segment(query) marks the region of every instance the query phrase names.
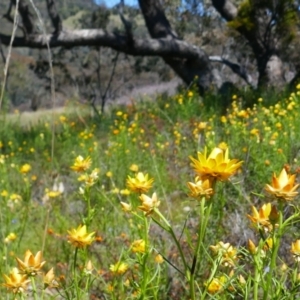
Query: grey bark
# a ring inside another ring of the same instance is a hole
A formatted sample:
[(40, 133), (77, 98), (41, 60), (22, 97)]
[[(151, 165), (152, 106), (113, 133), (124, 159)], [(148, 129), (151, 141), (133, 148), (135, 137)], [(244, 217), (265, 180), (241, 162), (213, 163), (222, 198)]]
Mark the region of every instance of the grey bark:
[[(166, 56), (162, 56), (165, 62), (182, 78), (185, 83), (190, 84), (194, 81), (196, 82), (202, 94), (210, 88), (214, 81), (211, 64), (208, 57), (204, 51), (190, 44), (191, 50), (195, 53), (195, 57), (183, 57), (185, 58)], [(153, 39), (165, 38), (173, 42), (181, 42), (176, 33), (172, 28), (164, 13), (163, 8), (159, 0), (139, 0), (139, 4), (147, 27), (150, 34)]]
[[(275, 37), (272, 36), (268, 30), (269, 23), (270, 21), (266, 15), (263, 16), (257, 13), (256, 18), (256, 26), (250, 29), (242, 26), (238, 28), (238, 32), (247, 39), (249, 44), (252, 49), (256, 59), (256, 63), (259, 75), (258, 82), (258, 86), (280, 87), (284, 84), (283, 67), (282, 61), (278, 54)], [(215, 8), (226, 21), (233, 21), (238, 15), (238, 10), (231, 0), (212, 0), (212, 3)]]

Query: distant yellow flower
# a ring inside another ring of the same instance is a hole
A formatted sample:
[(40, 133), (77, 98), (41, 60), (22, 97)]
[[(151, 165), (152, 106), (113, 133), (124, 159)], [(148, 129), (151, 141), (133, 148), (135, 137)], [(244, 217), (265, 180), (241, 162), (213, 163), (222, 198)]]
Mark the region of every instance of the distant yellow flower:
[(243, 162), (236, 159), (230, 160), (228, 156), (228, 147), (225, 151), (219, 148), (214, 148), (207, 158), (207, 150), (205, 147), (204, 154), (198, 152), (198, 159), (191, 157), (189, 158), (193, 161), (192, 166), (196, 172), (202, 180), (208, 179), (212, 181), (216, 180), (225, 181), (229, 179), (229, 177), (236, 173), (236, 172)]
[(32, 251), (28, 250), (25, 252), (25, 256), (24, 261), (23, 261), (18, 258), (16, 258), (18, 265), (18, 267), (20, 274), (24, 274), (28, 276), (36, 276), (40, 271), (43, 266), (46, 262), (44, 261), (42, 261), (42, 252), (40, 251), (39, 250), (35, 256), (30, 252)]
[(99, 177), (99, 172), (101, 171), (97, 168), (96, 168), (90, 173), (92, 174), (81, 174), (83, 175), (79, 176), (78, 181), (84, 181), (84, 184), (88, 187), (90, 187), (94, 185), (97, 181)]
[(10, 233), (4, 240), (5, 243), (9, 243), (15, 240), (17, 237), (15, 233)]
[(73, 229), (67, 232), (69, 233), (68, 240), (72, 245), (78, 248), (83, 248), (88, 245), (89, 245), (93, 242), (95, 238), (94, 236), (95, 232), (89, 233), (87, 233), (86, 225), (78, 225), (80, 226), (76, 229)]
[(20, 173), (25, 174), (26, 174), (31, 170), (31, 166), (29, 164), (25, 164), (23, 165), (22, 165), (20, 169)]
[(3, 190), (0, 195), (4, 197), (8, 196), (8, 194), (7, 190)]
[(197, 198), (205, 196), (208, 199), (212, 196), (213, 192), (213, 190), (211, 186), (211, 183), (209, 179), (203, 180), (203, 181), (199, 179), (198, 175), (195, 179), (195, 183), (189, 182), (188, 181), (187, 185), (190, 190), (190, 192), (189, 196), (193, 198)]
[(228, 146), (225, 142), (221, 142), (220, 144), (219, 142), (218, 148), (219, 148), (225, 151), (228, 147)]
[(138, 172), (135, 176), (136, 177), (130, 177), (129, 175), (126, 184), (127, 182), (127, 187), (132, 191), (138, 193), (146, 193), (152, 186), (152, 182), (153, 184), (154, 180), (153, 178), (149, 179), (149, 175), (147, 174), (144, 175), (142, 172)]
[(127, 212), (131, 212), (132, 210), (132, 206), (130, 204), (123, 202), (119, 203), (121, 204), (122, 208), (123, 211)]
[(141, 239), (137, 240), (135, 240), (131, 245), (131, 250), (135, 253), (145, 253), (146, 245), (145, 240)]
[(147, 215), (151, 214), (154, 209), (155, 208), (156, 208), (160, 205), (160, 201), (157, 198), (156, 192), (155, 194), (154, 192), (151, 198), (148, 196), (144, 194), (143, 193), (140, 197), (141, 202), (142, 200), (142, 205), (140, 206), (138, 206), (138, 208), (146, 213), (146, 215)]
[[(272, 223), (277, 220), (272, 219), (273, 214), (271, 214), (272, 210), (272, 206), (271, 203), (267, 203), (262, 206), (259, 210), (259, 212), (253, 205), (252, 208), (252, 215), (246, 215), (257, 229), (262, 229), (267, 232), (273, 231), (273, 227)], [(275, 215), (274, 208), (273, 210), (273, 211)]]
[(128, 265), (126, 263), (122, 262), (118, 262), (115, 264), (110, 265), (110, 270), (114, 273), (120, 275), (124, 274), (128, 269)]
[(106, 172), (106, 176), (109, 178), (110, 178), (114, 175), (113, 174), (111, 171), (107, 171), (109, 172)]
[(159, 264), (163, 263), (164, 261), (164, 259), (162, 255), (158, 254), (155, 256), (155, 262)]
[(58, 190), (49, 190), (47, 187), (45, 190), (45, 196), (48, 198), (55, 198), (59, 197), (62, 193)]
[(238, 258), (237, 253), (237, 249), (233, 247), (230, 243), (223, 243), (221, 240), (220, 242), (213, 246), (210, 246), (210, 248), (213, 252), (214, 255), (217, 255), (221, 257), (221, 264), (225, 266), (229, 266), (231, 267), (235, 266), (235, 262)]
[(205, 129), (207, 126), (207, 122), (201, 122), (198, 124), (198, 128), (201, 130)]
[(187, 97), (192, 97), (194, 95), (192, 91), (189, 91), (187, 95), (189, 96)]
[(90, 157), (89, 156), (86, 158), (85, 159), (81, 156), (77, 156), (73, 165), (72, 167), (71, 165), (71, 169), (75, 171), (76, 172), (83, 172), (90, 168), (92, 162)]
[(271, 185), (267, 184), (265, 188), (266, 191), (280, 200), (287, 201), (291, 201), (299, 193), (295, 190), (299, 187), (299, 184), (295, 184), (296, 175), (295, 174), (291, 175), (287, 173), (285, 168), (283, 168), (278, 178), (275, 173), (273, 174), (272, 181)]
[(296, 242), (292, 243), (291, 248), (291, 250), (290, 250), (293, 255), (294, 259), (298, 262), (300, 262), (300, 241), (299, 238)]
[(120, 194), (126, 196), (130, 195), (130, 191), (127, 189), (122, 189), (120, 192)]
[(129, 168), (130, 170), (134, 172), (138, 172), (139, 168), (138, 165), (134, 164), (132, 164)]
[(1, 284), (15, 294), (19, 293), (23, 293), (27, 288), (30, 281), (26, 275), (24, 275), (20, 274), (18, 268), (13, 268), (9, 276), (5, 275), (4, 274), (5, 283)]
[(221, 120), (222, 123), (226, 123), (227, 121), (227, 120), (226, 116), (221, 116), (220, 120)]
[(59, 117), (60, 121), (63, 123), (67, 121), (67, 120), (66, 116), (62, 115), (60, 116)]

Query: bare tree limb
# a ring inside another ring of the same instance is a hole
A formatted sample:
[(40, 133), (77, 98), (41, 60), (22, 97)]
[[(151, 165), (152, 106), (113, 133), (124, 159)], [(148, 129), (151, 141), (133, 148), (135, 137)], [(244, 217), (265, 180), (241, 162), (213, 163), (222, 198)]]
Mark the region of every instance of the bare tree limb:
[(126, 20), (126, 19), (123, 13), (124, 3), (121, 2), (118, 7), (118, 13), (119, 11), (120, 18), (124, 26), (126, 34), (127, 34), (128, 40), (129, 43), (133, 43), (133, 39), (132, 24), (130, 21)]
[(222, 63), (228, 66), (233, 72), (239, 76), (249, 85), (253, 88), (256, 86), (253, 83), (252, 77), (249, 75), (244, 67), (236, 63), (234, 63), (222, 57), (218, 56), (209, 56), (209, 60), (213, 62), (217, 62)]
[(10, 22), (13, 23), (13, 19), (11, 15), (11, 13), (13, 5), (12, 1), (10, 1), (8, 10), (7, 11), (7, 12), (2, 16)]
[(6, 58), (3, 50), (1, 38), (0, 41), (0, 52), (2, 60), (5, 65), (6, 62)]
[[(27, 47), (41, 49), (47, 48), (47, 41), (51, 48), (58, 47), (63, 47), (70, 48), (78, 46), (100, 46), (109, 47), (121, 52), (136, 56), (140, 55), (172, 57), (191, 59), (208, 59), (204, 51), (195, 46), (183, 41), (174, 39), (172, 40), (166, 38), (156, 39), (134, 39), (134, 45), (129, 45), (128, 42), (127, 36), (119, 33), (110, 33), (101, 29), (81, 29), (83, 30), (64, 31), (57, 35), (49, 34), (45, 36), (40, 34), (32, 34), (28, 40), (22, 37), (15, 37), (13, 44), (14, 47)], [(8, 45), (10, 40), (10, 36), (0, 33), (0, 37), (4, 45)]]
[(47, 6), (48, 14), (52, 22), (52, 24), (55, 30), (53, 34), (59, 34), (62, 30), (62, 21), (58, 13), (56, 8), (55, 1), (53, 0), (46, 0), (47, 4)]

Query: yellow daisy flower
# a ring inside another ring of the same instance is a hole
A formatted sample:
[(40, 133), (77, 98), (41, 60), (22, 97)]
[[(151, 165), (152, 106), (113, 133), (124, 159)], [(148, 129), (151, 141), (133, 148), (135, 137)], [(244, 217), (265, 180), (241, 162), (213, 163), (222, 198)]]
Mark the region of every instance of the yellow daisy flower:
[(128, 176), (127, 183), (127, 187), (132, 191), (140, 194), (148, 192), (148, 191), (152, 186), (152, 182), (153, 184), (154, 180), (153, 178), (149, 179), (149, 175), (147, 174), (143, 174), (142, 172), (138, 172), (135, 176), (136, 177), (132, 177)]
[(22, 293), (26, 290), (30, 281), (26, 275), (21, 275), (18, 269), (19, 268), (13, 268), (9, 276), (5, 275), (3, 275), (5, 280), (5, 283), (1, 284), (13, 293), (15, 294)]
[(277, 177), (275, 173), (273, 174), (272, 181), (271, 185), (267, 184), (265, 188), (266, 191), (280, 200), (286, 201), (290, 201), (294, 199), (298, 194), (299, 193), (295, 190), (299, 187), (299, 184), (295, 184), (296, 175), (295, 174), (291, 175), (287, 173), (285, 168), (283, 168), (279, 176)]
[(67, 232), (69, 233), (68, 240), (72, 245), (78, 248), (83, 248), (88, 245), (89, 245), (93, 242), (95, 238), (94, 236), (95, 232), (89, 233), (87, 233), (86, 225), (78, 225), (80, 226), (76, 229), (73, 229)]
[(201, 180), (205, 180), (208, 179), (212, 181), (212, 182), (216, 180), (225, 181), (229, 179), (229, 177), (236, 173), (236, 172), (240, 167), (243, 162), (236, 159), (230, 160), (228, 155), (229, 151), (227, 147), (225, 151), (216, 147), (207, 157), (207, 151), (206, 147), (203, 153), (198, 152), (198, 159), (191, 157), (190, 158), (192, 161), (192, 166), (194, 170), (198, 175)]
[(28, 276), (36, 276), (40, 271), (43, 266), (46, 262), (42, 260), (42, 252), (38, 251), (36, 255), (34, 256), (30, 250), (25, 251), (25, 256), (24, 261), (23, 261), (18, 258), (16, 258), (18, 265), (18, 267), (20, 274), (24, 274)]
[(89, 156), (86, 158), (85, 159), (81, 156), (77, 156), (74, 163), (70, 168), (76, 172), (83, 172), (90, 168), (92, 161), (90, 157)]

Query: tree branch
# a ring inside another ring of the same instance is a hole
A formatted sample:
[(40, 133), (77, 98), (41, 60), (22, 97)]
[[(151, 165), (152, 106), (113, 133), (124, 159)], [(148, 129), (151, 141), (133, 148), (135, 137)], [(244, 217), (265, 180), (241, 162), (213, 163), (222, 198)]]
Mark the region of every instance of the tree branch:
[(11, 12), (13, 5), (12, 1), (10, 1), (8, 10), (7, 11), (3, 16), (3, 18), (7, 19), (9, 22), (13, 23), (13, 19), (11, 15)]
[(133, 43), (133, 39), (132, 24), (130, 21), (126, 20), (126, 19), (123, 13), (124, 3), (121, 2), (118, 7), (118, 10), (120, 18), (124, 26), (126, 34), (127, 34), (128, 40), (129, 43)]
[(238, 64), (231, 62), (228, 60), (219, 56), (209, 56), (209, 60), (213, 62), (217, 62), (222, 63), (228, 66), (233, 72), (239, 76), (249, 85), (254, 88), (255, 87), (253, 83), (252, 77), (249, 75), (244, 67)]
[(60, 17), (58, 13), (56, 8), (55, 1), (53, 0), (46, 0), (47, 4), (47, 6), (48, 14), (52, 22), (52, 24), (55, 30), (53, 34), (59, 34), (62, 30), (62, 22)]
[[(195, 46), (180, 40), (170, 40), (166, 38), (156, 39), (134, 39), (134, 44), (132, 45), (128, 44), (128, 40), (126, 35), (115, 33), (110, 33), (101, 29), (81, 29), (83, 30), (64, 31), (57, 35), (49, 34), (45, 36), (40, 34), (32, 34), (28, 40), (22, 37), (16, 37), (13, 42), (13, 47), (27, 47), (41, 49), (47, 48), (47, 41), (51, 48), (58, 47), (63, 47), (70, 48), (78, 46), (100, 46), (109, 47), (121, 52), (136, 56), (141, 55), (171, 57), (191, 59), (207, 59), (205, 52)], [(11, 36), (0, 33), (0, 38), (4, 45), (9, 45)]]

